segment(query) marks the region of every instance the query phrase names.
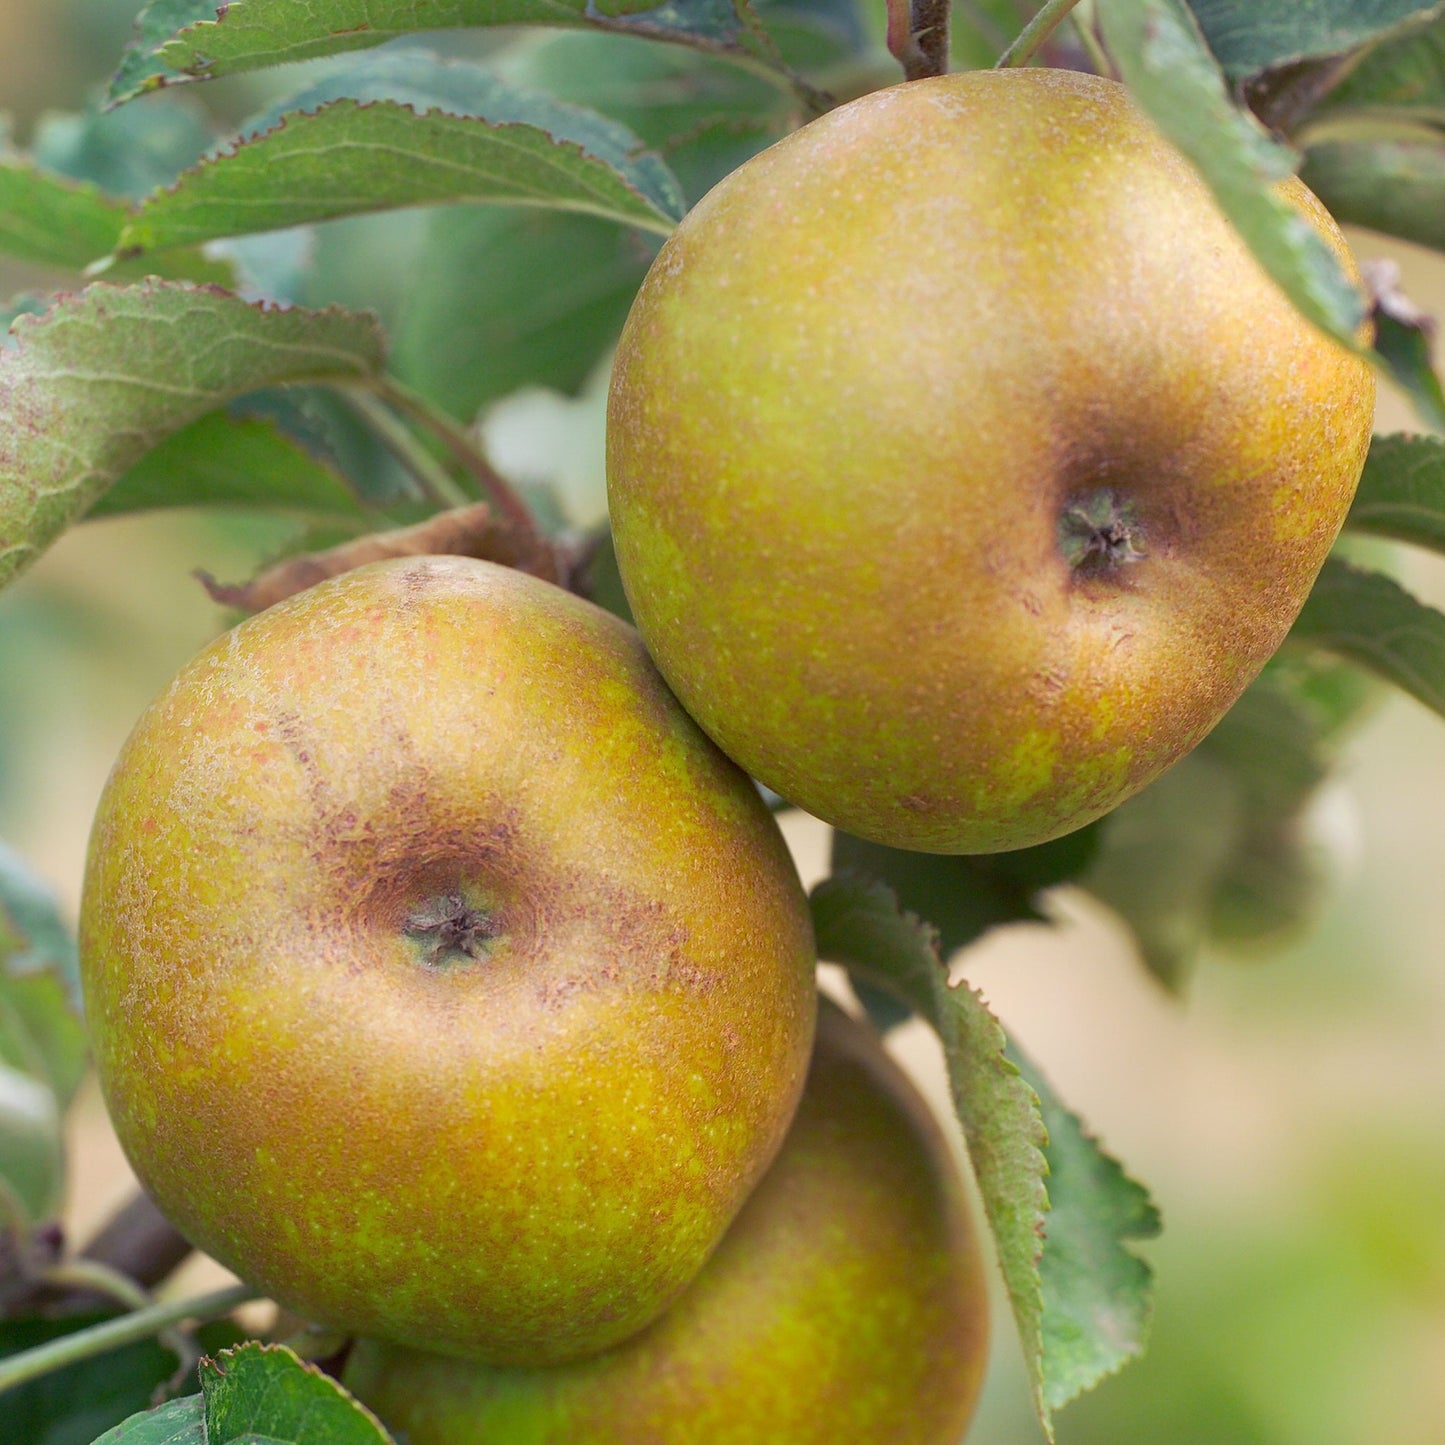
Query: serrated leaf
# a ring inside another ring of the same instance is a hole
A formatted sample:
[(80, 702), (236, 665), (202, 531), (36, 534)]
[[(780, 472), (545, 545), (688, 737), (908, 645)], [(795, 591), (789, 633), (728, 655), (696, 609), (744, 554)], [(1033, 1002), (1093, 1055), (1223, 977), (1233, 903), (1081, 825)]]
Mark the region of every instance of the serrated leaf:
[(1152, 1270), (1129, 1246), (1130, 1242), (1157, 1237), (1161, 1228), (1160, 1214), (1147, 1193), (1086, 1131), (1078, 1117), (1063, 1106), (1036, 1068), (1011, 1045), (1007, 1054), (1037, 1096), (1047, 1134), (1050, 1206), (1042, 1261), (1044, 1390), (1046, 1406), (1057, 1410), (1143, 1352), (1151, 1308)]
[(279, 117), (266, 116), (255, 134), (195, 168), (141, 205), (118, 242), (123, 255), (305, 224), (351, 214), (419, 205), (473, 201), (540, 206), (586, 213), (666, 234), (683, 212), (682, 194), (663, 161), (646, 153), (633, 133), (599, 115), (503, 83), (480, 68), (409, 51), (375, 57), (293, 98)]
[(1328, 560), (1289, 637), (1289, 641), (1320, 648), (1356, 663), (1409, 693), (1437, 713), (1445, 716), (1445, 615), (1419, 601), (1392, 579), (1333, 558)]
[(302, 1361), (287, 1347), (249, 1342), (201, 1363), (200, 1375), (205, 1403), (206, 1445), (240, 1445), (251, 1440), (275, 1441), (277, 1445), (390, 1445), (391, 1438), (369, 1409), (353, 1398), (335, 1380)]
[(882, 885), (832, 878), (814, 888), (811, 901), (820, 957), (844, 965), (879, 986), (897, 993), (933, 1024), (943, 1042), (955, 1107), (961, 1123), (1012, 1306), (1041, 1419), (1053, 1438), (1045, 1392), (1041, 1283), (1039, 1265), (1048, 1200), (1044, 1184), (1046, 1139), (1036, 1096), (1004, 1055), (1004, 1033), (979, 996), (965, 986), (950, 987), (928, 926), (900, 913), (893, 895)]
[(1213, 53), (1233, 80), (1299, 61), (1342, 54), (1406, 26), (1421, 24), (1442, 11), (1440, 0), (1311, 0), (1307, 3), (1259, 4), (1257, 0), (1188, 0)]
[[(189, 1410), (198, 1430), (186, 1434), (177, 1427), (187, 1416), (186, 1402), (174, 1402), (154, 1412), (146, 1409), (149, 1398), (176, 1368), (176, 1357), (154, 1340), (147, 1340), (64, 1366), (4, 1394), (5, 1440), (73, 1445), (94, 1440), (100, 1445), (205, 1445), (198, 1409)], [(112, 1317), (104, 1315), (81, 1315), (58, 1320), (25, 1319), (0, 1324), (0, 1354), (15, 1354)]]
[[(128, 221), (129, 209), (124, 202), (106, 195), (91, 184), (50, 174), (21, 157), (0, 158), (0, 252), (30, 263), (78, 272), (111, 256)], [(187, 250), (167, 252), (160, 261), (152, 260), (147, 269), (181, 279), (224, 284), (233, 278), (230, 265)], [(111, 268), (109, 275), (124, 277), (127, 268)], [(4, 318), (7, 325), (13, 314)]]
[(174, 70), (161, 59), (160, 50), (176, 35), (199, 23), (214, 22), (220, 7), (219, 0), (148, 0), (135, 20), (135, 35), (123, 54), (120, 66), (109, 87), (107, 99), (112, 105), (162, 85), (189, 78)]
[(1364, 317), (1363, 299), (1344, 272), (1338, 259), (1306, 219), (1276, 194), (1276, 184), (1294, 171), (1293, 153), (1274, 142), (1254, 118), (1234, 104), (1224, 78), (1184, 0), (1099, 0), (1098, 15), (1109, 51), (1134, 96), (1166, 136), (1191, 160), (1265, 270), (1307, 318), (1347, 346), (1358, 346), (1356, 334)]
[(940, 955), (946, 959), (992, 927), (1011, 922), (1043, 919), (1035, 901), (1042, 890), (1078, 876), (1085, 870), (1097, 844), (1099, 830), (1096, 824), (1036, 847), (989, 855), (937, 855), (894, 849), (835, 831), (832, 843), (832, 871), (887, 885), (904, 910), (928, 921), (937, 932)]
[(117, 103), (159, 86), (197, 78), (208, 78), (373, 47), (409, 34), (438, 29), (511, 25), (582, 26), (598, 19), (649, 13), (655, 35), (688, 43), (690, 36), (714, 46), (741, 44), (744, 27), (729, 0), (679, 0), (657, 7), (652, 0), (605, 0), (591, 8), (585, 0), (315, 0), (300, 6), (293, 0), (233, 0), (225, 6), (191, 0), (152, 0), (138, 20), (139, 37), (111, 85), (109, 99)]
[[(147, 1405), (168, 1383), (178, 1366), (175, 1355), (155, 1339), (146, 1339), (63, 1365), (4, 1393), (4, 1421), (0, 1437), (17, 1445), (153, 1445), (205, 1445), (200, 1395), (149, 1410)], [(88, 1313), (56, 1319), (30, 1317), (0, 1322), (0, 1356), (15, 1355), (118, 1317), (110, 1313)], [(245, 1338), (229, 1319), (207, 1322), (194, 1332), (201, 1349), (216, 1351)]]
[(1445, 552), (1445, 438), (1404, 434), (1375, 436), (1371, 444), (1360, 483), (1345, 524), (1349, 531), (1420, 545), (1435, 551)]
[(1300, 175), (1339, 222), (1365, 227), (1439, 249), (1445, 249), (1445, 135), (1435, 134), (1423, 139), (1320, 142), (1307, 149)]
[(312, 312), (255, 306), (221, 290), (154, 282), (128, 288), (100, 285), (61, 300), (42, 318), (21, 317), (15, 324), (16, 347), (0, 353), (0, 586), (9, 581), (161, 440), (238, 395), (276, 384), (361, 379), (380, 370), (383, 342), (372, 318), (336, 310)]
[(364, 510), (339, 471), (304, 448), (270, 418), (215, 411), (170, 436), (134, 465), (86, 515), (92, 518), (160, 508), (191, 506), (249, 507), (359, 516)]

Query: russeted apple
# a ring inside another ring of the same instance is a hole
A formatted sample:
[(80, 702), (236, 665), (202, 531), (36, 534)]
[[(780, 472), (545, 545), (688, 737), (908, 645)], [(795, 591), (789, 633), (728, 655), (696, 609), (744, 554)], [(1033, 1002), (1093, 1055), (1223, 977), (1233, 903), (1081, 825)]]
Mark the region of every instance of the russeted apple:
[(807, 1088), (783, 1150), (709, 1263), (677, 1304), (645, 1332), (603, 1354), (543, 1370), (500, 1370), (363, 1340), (355, 1345), (344, 1380), (412, 1445), (833, 1445), (959, 1445), (974, 1408), (986, 1363), (987, 1290), (956, 1164), (926, 1105), (866, 1026), (825, 1005)]
[(377, 563), (321, 584), (250, 619), (203, 651), (143, 715), (114, 767), (95, 820), (83, 897), (81, 945), (87, 1015), (102, 1085), (123, 1148), (154, 1199), (192, 1242), (298, 1313), (336, 1327), (491, 1361), (538, 1363), (598, 1350), (644, 1327), (690, 1283), (777, 1152), (803, 1086), (814, 1027), (813, 945), (806, 900), (781, 836), (752, 782), (711, 745), (670, 696), (632, 629), (585, 601), (515, 571), (458, 557)]
[[(1375, 384), (1367, 363), (1308, 323), (1258, 265), (1197, 174), (1114, 82), (1072, 72), (1015, 70), (953, 74), (878, 91), (823, 116), (737, 169), (701, 201), (662, 247), (629, 316), (611, 380), (607, 449), (610, 507), (622, 580), (645, 642), (680, 700), (724, 750), (766, 785), (845, 831), (892, 846), (941, 852), (994, 851), (1038, 843), (1085, 824), (1146, 784), (1204, 737), (1284, 638), (1342, 524), (1368, 448)], [(1344, 240), (1318, 201), (1294, 178), (1278, 191), (1354, 275)]]

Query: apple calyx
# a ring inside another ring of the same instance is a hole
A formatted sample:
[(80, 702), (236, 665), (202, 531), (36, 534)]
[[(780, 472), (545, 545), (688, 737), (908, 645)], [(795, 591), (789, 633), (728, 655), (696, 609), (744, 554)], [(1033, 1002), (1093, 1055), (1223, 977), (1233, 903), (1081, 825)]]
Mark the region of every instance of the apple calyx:
[(1060, 552), (1070, 569), (1090, 575), (1143, 560), (1147, 554), (1143, 544), (1142, 531), (1134, 508), (1111, 488), (1103, 487), (1070, 502), (1061, 513), (1058, 526), (1058, 543)]
[(429, 900), (404, 920), (403, 929), (407, 936), (420, 947), (424, 962), (430, 967), (438, 967), (459, 957), (475, 960), (485, 955), (485, 943), (496, 938), (500, 931), (490, 914), (470, 906), (459, 892), (451, 892)]

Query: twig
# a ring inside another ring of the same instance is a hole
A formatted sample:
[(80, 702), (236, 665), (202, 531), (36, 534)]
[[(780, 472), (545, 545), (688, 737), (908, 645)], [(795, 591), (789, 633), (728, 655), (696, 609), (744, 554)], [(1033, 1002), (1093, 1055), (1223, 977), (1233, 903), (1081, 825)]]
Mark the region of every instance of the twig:
[[(127, 1274), (99, 1261), (79, 1257), (57, 1263), (37, 1274), (36, 1282), (41, 1288), (67, 1290), (82, 1298), (93, 1295), (116, 1302), (133, 1312), (150, 1308), (155, 1303), (150, 1293)], [(170, 1327), (157, 1332), (161, 1341), (182, 1363), (182, 1372), (189, 1369), (198, 1357), (189, 1340), (176, 1328)]]
[(171, 1327), (188, 1320), (202, 1321), (224, 1315), (238, 1306), (260, 1297), (259, 1292), (247, 1285), (237, 1284), (208, 1294), (179, 1301), (161, 1302), (73, 1333), (0, 1360), (0, 1393), (63, 1367), (156, 1336)]
[(903, 68), (905, 79), (910, 81), (944, 74), (948, 68), (949, 42), (949, 0), (887, 0), (887, 47)]
[(1046, 0), (1043, 5), (999, 59), (996, 68), (1007, 68), (1025, 65), (1033, 58), (1064, 19), (1077, 6), (1078, 0)]

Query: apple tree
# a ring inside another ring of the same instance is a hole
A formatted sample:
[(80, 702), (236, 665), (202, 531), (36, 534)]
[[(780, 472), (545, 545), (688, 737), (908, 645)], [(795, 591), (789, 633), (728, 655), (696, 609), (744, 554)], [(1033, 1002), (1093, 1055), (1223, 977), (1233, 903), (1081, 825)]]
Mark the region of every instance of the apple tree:
[[(1002, 924), (1050, 920), (1049, 891), (1068, 884), (1108, 905), (1159, 987), (1181, 993), (1205, 954), (1268, 948), (1309, 928), (1335, 886), (1315, 832), (1319, 803), (1382, 694), (1394, 687), (1445, 713), (1445, 618), (1395, 580), (1392, 544), (1445, 551), (1445, 394), (1431, 363), (1431, 321), (1383, 267), (1366, 267), (1363, 287), (1279, 191), (1297, 173), (1340, 223), (1445, 251), (1445, 7), (1436, 0), (1045, 0), (672, 0), (444, 0), (150, 0), (102, 96), (77, 114), (51, 114), (0, 153), (0, 253), (35, 284), (2, 300), (10, 333), (0, 356), (0, 586), (9, 586), (68, 531), (95, 519), (186, 507), (240, 530), (280, 518), (286, 542), (251, 578), (198, 585), (194, 605), (221, 629), (378, 559), (456, 555), (517, 569), (632, 618), (598, 489), (524, 476), (490, 419), (529, 388), (597, 398), (634, 299), (662, 245), (705, 195), (761, 151), (852, 100), (954, 71), (1046, 65), (1116, 80), (1202, 183), (1297, 320), (1407, 394), (1425, 431), (1374, 436), (1340, 538), (1282, 643), (1218, 724), (1152, 785), (1064, 836), (1005, 852), (934, 854), (834, 831), (828, 871), (808, 899), (819, 959), (881, 1034), (916, 1016), (937, 1034), (981, 1217), (1043, 1435), (1068, 1439), (1066, 1406), (1145, 1351), (1153, 1286), (1146, 1242), (1161, 1230), (1152, 1197), (1049, 1084), (1049, 1059), (1027, 1057), (968, 981), (969, 947)], [(0, 842), (0, 1416), (15, 1439), (74, 1445), (258, 1439), (384, 1445), (388, 1428), (344, 1387), (348, 1336), (281, 1311), (266, 1338), (250, 1338), (234, 1312), (257, 1294), (249, 1283), (180, 1298), (162, 1289), (191, 1247), (142, 1195), (93, 1239), (65, 1235), (65, 1117), (90, 1064), (73, 924), (30, 862)], [(583, 473), (601, 473), (600, 426)], [(1177, 318), (1150, 318), (1167, 344)], [(900, 252), (897, 266), (945, 264)]]

